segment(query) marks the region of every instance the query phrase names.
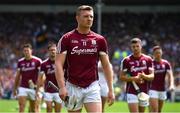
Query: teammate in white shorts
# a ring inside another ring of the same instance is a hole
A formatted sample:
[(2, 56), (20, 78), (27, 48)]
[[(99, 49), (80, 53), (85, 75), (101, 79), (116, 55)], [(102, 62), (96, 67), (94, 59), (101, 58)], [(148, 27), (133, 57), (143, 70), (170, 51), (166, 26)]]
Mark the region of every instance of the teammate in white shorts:
[[(19, 60), (18, 63), (18, 68), (16, 74), (15, 83), (13, 92), (14, 96), (18, 95), (19, 107), (19, 111), (20, 113), (24, 112), (26, 103), (26, 100), (29, 99), (30, 103), (29, 112), (39, 112), (39, 105), (35, 103), (40, 100), (35, 100), (35, 93), (34, 84), (36, 84), (38, 76), (40, 69), (41, 61), (42, 63), (41, 59), (32, 55), (32, 46), (29, 44), (24, 44), (23, 47), (23, 51), (24, 57)], [(20, 83), (20, 87), (19, 85)], [(17, 90), (18, 88), (18, 92)]]
[(48, 82), (51, 81), (54, 85), (58, 86), (57, 83), (55, 76), (55, 61), (56, 49), (56, 45), (54, 43), (49, 43), (48, 46), (49, 59), (48, 57), (46, 60), (45, 59), (41, 65), (40, 74), (38, 78), (38, 82), (36, 92), (36, 97), (38, 98), (39, 87), (41, 86), (45, 86), (44, 89), (45, 87), (44, 99), (46, 103), (47, 107), (46, 106), (47, 110), (47, 113), (51, 113), (53, 110), (53, 105), (54, 103), (54, 108), (56, 113), (60, 113), (62, 105), (60, 104), (62, 104), (62, 100), (60, 99), (59, 94), (57, 90), (53, 89), (53, 87), (48, 86)]
[(132, 83), (133, 81), (137, 84), (140, 89), (140, 91), (145, 93), (147, 94), (149, 90), (149, 85), (150, 81), (154, 78), (153, 64), (152, 59), (151, 57), (146, 55), (142, 53), (141, 48), (142, 50), (141, 40), (139, 38), (135, 38), (131, 39), (131, 46), (132, 54), (124, 58), (121, 63), (120, 78), (123, 81), (127, 82), (126, 89), (127, 97), (127, 101), (130, 113), (139, 112), (143, 113), (145, 111), (145, 107), (149, 105), (149, 101), (147, 101), (145, 105), (141, 105), (141, 104), (138, 98), (138, 95)]
[[(105, 110), (105, 105), (107, 101), (108, 93), (109, 89), (108, 88), (107, 82), (104, 74), (101, 62), (98, 62), (98, 73), (99, 79), (100, 91), (102, 103), (102, 112), (106, 111)], [(111, 67), (112, 69), (112, 64)]]
[(172, 90), (174, 89), (174, 78), (172, 73), (172, 69), (170, 64), (167, 60), (163, 59), (162, 58), (162, 48), (161, 50), (160, 46), (154, 46), (153, 50), (153, 54), (154, 60), (153, 59), (154, 69), (154, 79), (151, 84), (149, 93), (150, 99), (150, 111), (153, 112), (161, 112), (163, 105), (163, 104), (167, 97), (166, 94), (166, 90), (165, 86), (166, 82), (165, 80), (167, 76), (168, 78), (169, 88), (167, 89)]

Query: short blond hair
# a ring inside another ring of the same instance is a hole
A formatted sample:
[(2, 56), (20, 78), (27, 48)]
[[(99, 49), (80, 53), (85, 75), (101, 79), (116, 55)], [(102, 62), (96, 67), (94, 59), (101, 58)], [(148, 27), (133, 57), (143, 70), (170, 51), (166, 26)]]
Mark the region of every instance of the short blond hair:
[(76, 11), (76, 16), (80, 14), (80, 12), (85, 10), (89, 11), (93, 11), (93, 7), (92, 7), (88, 5), (82, 5), (78, 7)]

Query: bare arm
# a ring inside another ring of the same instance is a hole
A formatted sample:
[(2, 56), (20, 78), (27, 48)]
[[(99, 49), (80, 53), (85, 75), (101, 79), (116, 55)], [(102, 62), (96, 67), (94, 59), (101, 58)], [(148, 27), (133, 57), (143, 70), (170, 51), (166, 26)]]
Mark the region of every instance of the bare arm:
[(109, 89), (108, 96), (108, 100), (109, 106), (113, 104), (115, 99), (113, 85), (113, 72), (111, 64), (110, 64), (108, 55), (100, 55), (100, 59), (103, 69), (107, 83)]
[(15, 97), (16, 95), (17, 88), (19, 84), (19, 82), (21, 78), (20, 70), (17, 70), (15, 80), (14, 88), (13, 93)]
[(44, 83), (46, 78), (44, 73), (40, 73), (38, 77), (37, 84), (36, 93), (40, 92), (39, 91), (39, 88), (43, 86)]
[(168, 70), (166, 74), (167, 74), (169, 79), (168, 78), (169, 84), (169, 89), (172, 90), (174, 89), (174, 78), (172, 70), (170, 70), (172, 69)]
[(148, 81), (152, 81), (154, 78), (154, 69), (150, 69), (150, 74), (140, 73), (140, 76), (144, 79)]
[(59, 88), (61, 88), (65, 87), (64, 72), (63, 67), (65, 62), (66, 56), (66, 54), (62, 54), (64, 53), (60, 54), (57, 54), (56, 57), (55, 64), (56, 66), (55, 71), (55, 75)]
[(67, 90), (65, 86), (64, 72), (63, 67), (65, 62), (66, 56), (66, 54), (60, 53), (62, 54), (58, 54), (56, 55), (55, 64), (56, 66), (55, 71), (55, 75), (59, 88), (60, 88), (59, 93), (61, 99), (64, 100), (65, 100), (65, 99), (68, 94)]
[(107, 80), (108, 87), (110, 91), (113, 91), (113, 72), (112, 67), (109, 61), (108, 55), (102, 55), (101, 54), (100, 59), (102, 65), (106, 80)]

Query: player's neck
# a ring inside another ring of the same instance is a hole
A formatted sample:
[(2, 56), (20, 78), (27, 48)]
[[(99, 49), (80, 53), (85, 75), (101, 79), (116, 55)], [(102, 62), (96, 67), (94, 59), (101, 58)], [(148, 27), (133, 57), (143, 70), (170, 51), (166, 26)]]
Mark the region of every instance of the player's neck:
[(26, 56), (25, 59), (28, 60), (32, 59), (32, 56)]
[(90, 28), (86, 28), (80, 27), (78, 26), (76, 30), (81, 34), (88, 34), (90, 32)]
[(135, 53), (132, 55), (136, 58), (138, 58), (143, 54), (141, 53)]
[(161, 60), (161, 58), (155, 58), (155, 61), (160, 62)]
[(48, 58), (52, 61), (55, 61), (55, 57), (50, 57)]

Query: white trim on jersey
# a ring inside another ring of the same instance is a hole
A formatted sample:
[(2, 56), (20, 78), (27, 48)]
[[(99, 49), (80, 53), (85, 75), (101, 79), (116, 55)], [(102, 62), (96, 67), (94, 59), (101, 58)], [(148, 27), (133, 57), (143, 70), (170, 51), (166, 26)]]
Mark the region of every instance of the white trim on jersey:
[(101, 51), (100, 50), (99, 55), (107, 55), (107, 53), (103, 51)]
[(61, 47), (62, 39), (65, 37), (61, 37), (61, 38), (58, 43), (57, 48), (57, 53), (60, 54), (61, 52)]

